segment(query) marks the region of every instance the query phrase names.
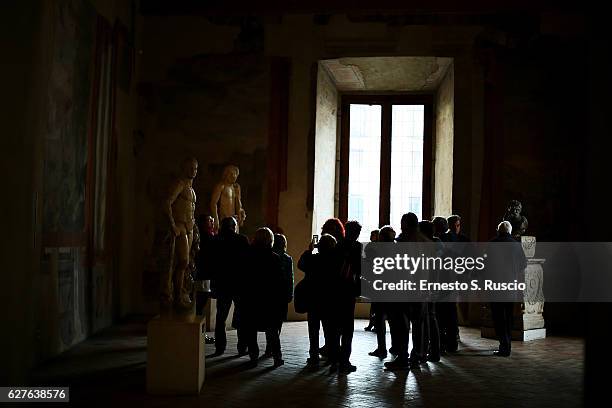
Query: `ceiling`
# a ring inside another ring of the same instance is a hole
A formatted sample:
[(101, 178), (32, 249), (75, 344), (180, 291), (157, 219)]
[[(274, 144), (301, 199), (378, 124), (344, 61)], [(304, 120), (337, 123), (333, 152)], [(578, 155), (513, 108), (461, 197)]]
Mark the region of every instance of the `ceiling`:
[(295, 13), (321, 13), (325, 14), (340, 13), (365, 13), (375, 15), (387, 14), (402, 15), (435, 15), (456, 16), (460, 14), (496, 14), (506, 12), (513, 12), (517, 13), (569, 10), (588, 9), (586, 4), (564, 0), (498, 0), (494, 2), (487, 0), (466, 0), (459, 2), (455, 0), (438, 0), (434, 2), (427, 0), (379, 0), (374, 2), (369, 0), (336, 0), (332, 2), (328, 0), (236, 0), (232, 1), (206, 0), (183, 0), (179, 1), (157, 0), (140, 0), (140, 10), (143, 15), (255, 15)]
[(420, 91), (432, 91), (436, 89), (452, 63), (452, 58), (434, 57), (361, 57), (357, 58), (345, 58), (325, 60), (321, 61), (321, 65), (326, 69), (339, 91), (407, 91), (411, 92)]

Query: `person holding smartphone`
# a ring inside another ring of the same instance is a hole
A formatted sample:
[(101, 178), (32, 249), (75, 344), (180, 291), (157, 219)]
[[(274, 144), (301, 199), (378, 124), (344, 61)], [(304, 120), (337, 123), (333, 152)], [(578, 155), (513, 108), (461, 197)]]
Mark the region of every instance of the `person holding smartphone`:
[[(337, 279), (341, 265), (341, 259), (335, 249), (337, 244), (336, 240), (331, 234), (322, 234), (319, 242), (314, 236), (307, 250), (303, 253), (298, 262), (298, 268), (305, 273), (305, 279), (308, 283), (309, 298), (308, 305), (308, 326), (310, 347), (307, 362), (307, 367), (316, 368), (320, 365), (319, 351), (319, 331), (322, 324), (325, 339), (328, 349), (326, 354), (327, 360), (333, 367), (337, 367), (338, 356), (336, 331), (333, 322), (333, 301), (336, 294)], [(319, 252), (314, 253), (315, 245)]]

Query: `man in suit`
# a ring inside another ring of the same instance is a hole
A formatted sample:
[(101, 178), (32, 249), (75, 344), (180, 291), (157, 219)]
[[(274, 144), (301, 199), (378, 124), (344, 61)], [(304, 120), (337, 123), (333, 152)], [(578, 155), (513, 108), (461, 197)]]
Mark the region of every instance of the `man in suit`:
[[(287, 319), (288, 305), (293, 300), (294, 281), (293, 260), (291, 256), (286, 252), (287, 248), (287, 241), (285, 235), (281, 234), (274, 234), (273, 252), (277, 254), (280, 258), (281, 268), (285, 290), (285, 298), (286, 302), (283, 307), (283, 309), (280, 313), (279, 318), (277, 322), (278, 326), (278, 333), (280, 336), (283, 322)], [(266, 350), (264, 356), (268, 357), (272, 356), (272, 351), (269, 346), (272, 344), (271, 340), (267, 334), (266, 339)]]
[(341, 242), (338, 246), (339, 255), (343, 260), (341, 271), (341, 279), (338, 296), (336, 323), (338, 332), (340, 338), (339, 371), (342, 373), (349, 373), (355, 371), (357, 367), (350, 363), (350, 357), (352, 350), (352, 343), (354, 328), (354, 317), (356, 297), (360, 296), (361, 286), (361, 268), (362, 244), (358, 241), (362, 226), (356, 221), (348, 221), (345, 225), (345, 240)]
[[(440, 343), (442, 351), (450, 352), (454, 352), (458, 350), (459, 333), (457, 307), (457, 303), (451, 299), (446, 299), (446, 301), (437, 303), (437, 313), (440, 332)], [(453, 243), (465, 243), (470, 242), (469, 238), (461, 232), (462, 227), (461, 223), (462, 219), (460, 215), (451, 215), (445, 220), (441, 217), (434, 218), (434, 225), (438, 238), (444, 243), (451, 243), (447, 247), (452, 247)]]
[[(239, 282), (244, 269), (243, 262), (246, 258), (249, 250), (249, 242), (245, 236), (237, 233), (237, 221), (233, 216), (222, 219), (218, 234), (212, 239), (211, 250), (214, 255), (213, 264), (214, 266), (211, 285), (217, 299), (217, 308), (215, 333), (216, 355), (222, 355), (225, 351), (227, 342), (226, 337), (226, 322), (232, 303), (234, 303), (234, 314), (238, 316), (238, 326), (239, 326), (240, 304), (239, 294), (235, 283)], [(246, 355), (246, 344), (243, 340), (241, 328), (238, 327), (238, 355)]]
[(274, 235), (269, 228), (264, 227), (256, 230), (248, 256), (248, 271), (245, 271), (244, 277), (240, 282), (240, 291), (239, 302), (241, 307), (239, 329), (243, 331), (243, 338), (246, 342), (251, 366), (258, 365), (259, 349), (257, 338), (257, 331), (265, 332), (267, 348), (274, 360), (273, 368), (280, 367), (283, 363), (279, 333), (279, 323), (286, 314), (287, 285), (285, 276), (282, 270), (280, 256), (273, 251)]
[[(426, 361), (426, 353), (424, 349), (424, 339), (425, 319), (427, 319), (427, 310), (425, 302), (410, 302), (406, 303), (394, 303), (389, 314), (389, 318), (393, 346), (398, 345), (397, 358), (390, 362), (386, 362), (385, 366), (388, 370), (403, 369), (407, 369)], [(396, 239), (397, 242), (409, 242), (413, 243), (424, 242), (430, 242), (430, 240), (419, 231), (419, 226), (418, 217), (413, 213), (407, 213), (402, 216), (401, 221), (401, 233)], [(410, 332), (410, 324), (412, 327), (412, 335), (413, 347), (410, 353), (408, 353), (409, 338)], [(398, 341), (393, 340), (394, 336)]]
[[(497, 228), (497, 237), (491, 240), (492, 243), (509, 243), (509, 245), (499, 245), (491, 248), (496, 248), (488, 253), (495, 252), (495, 266), (497, 270), (491, 271), (497, 276), (506, 279), (510, 277), (519, 277), (524, 271), (527, 265), (527, 261), (521, 245), (511, 236), (512, 230), (512, 225), (507, 221), (502, 221)], [(514, 302), (492, 302), (491, 305), (492, 316), (495, 328), (496, 334), (499, 340), (499, 349), (493, 354), (502, 357), (509, 357), (511, 353), (511, 335), (513, 323), (513, 312)]]

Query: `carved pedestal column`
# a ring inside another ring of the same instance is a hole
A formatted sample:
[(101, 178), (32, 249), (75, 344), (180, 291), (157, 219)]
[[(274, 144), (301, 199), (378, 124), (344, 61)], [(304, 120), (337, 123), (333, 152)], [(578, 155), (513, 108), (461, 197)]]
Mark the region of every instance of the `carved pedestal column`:
[[(541, 301), (533, 302), (526, 301), (522, 303), (516, 303), (514, 307), (514, 316), (512, 336), (512, 340), (525, 341), (546, 338), (546, 330), (543, 315), (544, 302), (543, 293), (543, 265), (546, 259), (528, 258), (527, 267), (525, 271), (525, 280), (526, 284), (525, 295), (525, 299), (542, 299)], [(496, 338), (494, 327), (491, 315), (490, 304), (483, 304), (483, 325), (481, 329), (481, 336), (487, 338)]]

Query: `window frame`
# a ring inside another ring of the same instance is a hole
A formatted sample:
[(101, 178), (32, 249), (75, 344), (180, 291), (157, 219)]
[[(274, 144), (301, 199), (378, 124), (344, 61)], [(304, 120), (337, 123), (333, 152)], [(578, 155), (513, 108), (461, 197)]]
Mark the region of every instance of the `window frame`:
[(431, 219), (432, 189), (433, 182), (432, 169), (434, 164), (433, 143), (434, 138), (433, 107), (433, 95), (429, 94), (375, 95), (362, 95), (346, 94), (341, 96), (339, 191), (338, 216), (343, 222), (347, 222), (348, 210), (349, 156), (350, 152), (350, 104), (381, 105), (381, 144), (379, 210), (379, 226), (388, 225), (390, 221), (391, 163), (392, 105), (424, 105), (423, 167), (422, 206), (422, 219)]

